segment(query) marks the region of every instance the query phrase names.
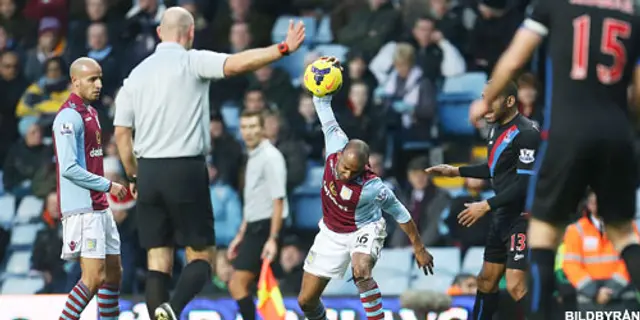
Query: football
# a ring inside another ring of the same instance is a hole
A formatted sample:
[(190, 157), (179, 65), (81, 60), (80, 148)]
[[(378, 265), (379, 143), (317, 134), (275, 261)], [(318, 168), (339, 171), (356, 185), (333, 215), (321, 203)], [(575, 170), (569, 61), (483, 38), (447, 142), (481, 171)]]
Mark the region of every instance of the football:
[(341, 88), (343, 79), (342, 78), (342, 71), (335, 63), (326, 59), (318, 59), (309, 65), (306, 69), (304, 75), (304, 85), (315, 97), (323, 97), (327, 95), (330, 95), (336, 92)]

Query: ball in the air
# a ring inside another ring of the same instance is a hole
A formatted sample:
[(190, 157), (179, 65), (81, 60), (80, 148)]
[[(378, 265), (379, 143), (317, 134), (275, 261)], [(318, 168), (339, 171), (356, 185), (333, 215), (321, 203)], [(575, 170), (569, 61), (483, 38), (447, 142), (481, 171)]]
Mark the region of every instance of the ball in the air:
[(310, 64), (306, 69), (304, 75), (304, 85), (314, 96), (321, 97), (335, 93), (341, 88), (343, 79), (342, 78), (342, 71), (331, 62), (323, 59), (319, 59)]

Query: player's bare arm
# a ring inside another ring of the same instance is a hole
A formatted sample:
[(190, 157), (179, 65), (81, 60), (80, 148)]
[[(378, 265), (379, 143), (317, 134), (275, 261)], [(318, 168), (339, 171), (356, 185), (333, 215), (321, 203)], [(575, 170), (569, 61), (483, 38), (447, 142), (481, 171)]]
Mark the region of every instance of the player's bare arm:
[(492, 73), (490, 82), (487, 86), (484, 93), (483, 99), (477, 100), (471, 105), (470, 114), (470, 121), (475, 124), (480, 119), (490, 111), (489, 104), (496, 99), (509, 82), (531, 57), (534, 51), (542, 41), (543, 37), (539, 34), (527, 28), (520, 28), (515, 35), (508, 49), (502, 55), (495, 67)]
[(119, 154), (127, 176), (130, 180), (130, 189), (133, 196), (137, 198), (137, 191), (135, 178), (137, 175), (137, 161), (133, 153), (133, 131), (131, 127), (116, 126), (114, 134)]
[(631, 97), (631, 104), (634, 108), (635, 109), (636, 117), (640, 117), (640, 65), (636, 65), (633, 75), (633, 82), (631, 90), (632, 90)]
[(291, 20), (286, 38), (284, 42), (280, 44), (272, 45), (268, 47), (248, 50), (229, 56), (226, 60), (224, 66), (224, 76), (234, 76), (258, 69), (275, 61), (282, 58), (283, 54), (288, 54), (296, 51), (301, 45), (305, 38), (305, 27), (302, 21), (295, 23)]
[(399, 223), (399, 226), (408, 237), (412, 245), (417, 265), (424, 270), (425, 275), (433, 274), (433, 268), (434, 266), (433, 257), (427, 250), (422, 242), (419, 232), (413, 220), (409, 220), (408, 222), (404, 223)]
[(458, 177), (460, 176), (460, 172), (458, 167), (453, 166), (446, 164), (442, 164), (434, 166), (425, 169), (426, 173), (430, 175), (437, 175), (447, 177)]
[(425, 173), (447, 177), (463, 177), (467, 178), (490, 179), (490, 173), (489, 168), (487, 163), (482, 163), (482, 164), (457, 167), (446, 164), (438, 165), (425, 169)]
[(262, 254), (263, 259), (272, 260), (276, 257), (278, 248), (277, 243), (278, 238), (282, 225), (282, 220), (284, 205), (284, 199), (281, 198), (273, 200), (273, 211), (271, 221), (271, 225), (270, 236), (265, 244), (263, 249)]
[(242, 223), (236, 235), (229, 245), (227, 252), (227, 258), (230, 260), (234, 260), (237, 256), (237, 251), (238, 247), (243, 240), (246, 230), (247, 226), (247, 222), (243, 219)]

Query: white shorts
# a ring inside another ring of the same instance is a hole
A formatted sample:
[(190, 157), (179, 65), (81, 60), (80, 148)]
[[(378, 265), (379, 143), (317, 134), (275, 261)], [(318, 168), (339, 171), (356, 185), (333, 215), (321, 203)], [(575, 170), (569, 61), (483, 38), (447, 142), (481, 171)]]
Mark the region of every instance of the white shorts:
[(382, 217), (380, 220), (370, 223), (351, 233), (336, 233), (328, 229), (322, 220), (319, 224), (320, 231), (317, 235), (305, 261), (304, 266), (304, 271), (319, 277), (328, 278), (342, 278), (344, 275), (351, 261), (351, 255), (357, 252), (371, 255), (375, 261), (378, 259), (386, 237), (386, 222)]
[(100, 211), (71, 215), (62, 219), (63, 233), (63, 245), (61, 258), (65, 260), (76, 260), (78, 257), (100, 259), (105, 259), (106, 255), (120, 255), (120, 239), (116, 224), (110, 209)]

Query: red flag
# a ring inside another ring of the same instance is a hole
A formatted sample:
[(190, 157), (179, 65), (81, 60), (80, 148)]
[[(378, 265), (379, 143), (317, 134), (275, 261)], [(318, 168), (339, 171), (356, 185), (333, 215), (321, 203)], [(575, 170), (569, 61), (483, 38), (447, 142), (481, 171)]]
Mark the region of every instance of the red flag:
[(269, 260), (265, 259), (263, 261), (260, 277), (258, 283), (258, 305), (257, 307), (258, 311), (264, 320), (285, 320), (286, 311), (281, 293), (276, 279), (273, 274)]

